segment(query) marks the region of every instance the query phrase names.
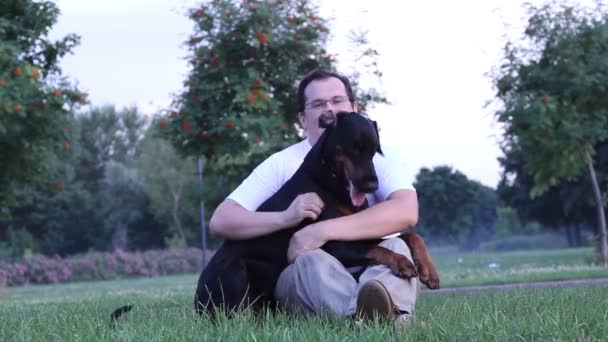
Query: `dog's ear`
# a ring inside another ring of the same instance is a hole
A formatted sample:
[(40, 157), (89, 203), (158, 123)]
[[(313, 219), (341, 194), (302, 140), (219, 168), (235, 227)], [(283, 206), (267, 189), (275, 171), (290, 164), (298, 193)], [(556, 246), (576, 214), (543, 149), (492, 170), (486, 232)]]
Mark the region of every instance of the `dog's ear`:
[(327, 128), (332, 127), (336, 125), (336, 117), (332, 114), (334, 113), (326, 113), (319, 116), (318, 121), (319, 128)]
[(378, 141), (378, 146), (376, 152), (380, 154), (381, 155), (383, 155), (383, 153), (381, 149), (379, 134), (378, 125), (377, 127), (377, 122), (372, 120), (372, 122), (374, 126)]

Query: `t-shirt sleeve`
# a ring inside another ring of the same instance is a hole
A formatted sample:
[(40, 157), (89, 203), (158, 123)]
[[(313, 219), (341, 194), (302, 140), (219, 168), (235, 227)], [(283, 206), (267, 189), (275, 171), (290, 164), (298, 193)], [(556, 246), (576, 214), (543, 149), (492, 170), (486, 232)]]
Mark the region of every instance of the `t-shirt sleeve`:
[(235, 201), (248, 210), (254, 211), (265, 201), (280, 189), (282, 177), (278, 174), (280, 170), (277, 164), (278, 161), (275, 154), (256, 167), (253, 171), (227, 198)]
[(416, 191), (413, 185), (414, 176), (404, 159), (400, 155), (397, 150), (386, 148), (383, 156), (378, 154), (374, 158), (374, 163), (378, 179), (379, 187), (374, 196), (380, 201), (385, 201), (389, 195), (398, 190), (403, 190), (403, 189)]

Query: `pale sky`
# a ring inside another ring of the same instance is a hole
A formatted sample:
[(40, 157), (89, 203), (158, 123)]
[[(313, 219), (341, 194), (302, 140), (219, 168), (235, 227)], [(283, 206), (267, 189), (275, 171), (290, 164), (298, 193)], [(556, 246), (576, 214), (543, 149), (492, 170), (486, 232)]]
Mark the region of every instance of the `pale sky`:
[[(372, 45), (380, 52), (380, 69), (384, 75), (378, 87), (393, 104), (374, 108), (367, 113), (379, 123), (382, 144), (398, 147), (409, 165), (413, 176), (422, 167), (449, 165), (488, 186), (496, 187), (500, 176), (498, 139), (501, 133), (490, 108), (484, 109), (484, 104), (493, 97), (491, 82), (485, 74), (499, 63), (506, 34), (512, 38), (521, 36), (524, 14), (519, 0), (453, 1), (448, 0), (405, 2), (386, 0), (319, 0), (322, 17), (331, 18), (329, 52), (338, 56), (338, 69), (348, 74), (354, 66), (349, 58), (348, 32), (352, 29), (366, 29)], [(192, 32), (193, 24), (185, 15), (186, 10), (199, 2), (191, 0), (55, 0), (62, 13), (51, 34), (52, 38), (75, 32), (82, 37), (81, 45), (62, 60), (63, 74), (78, 82), (81, 89), (87, 92), (93, 105), (114, 104), (118, 108), (136, 104), (144, 113), (154, 113), (159, 109), (168, 107), (173, 97), (181, 88), (188, 70), (186, 62), (187, 50), (184, 43)]]

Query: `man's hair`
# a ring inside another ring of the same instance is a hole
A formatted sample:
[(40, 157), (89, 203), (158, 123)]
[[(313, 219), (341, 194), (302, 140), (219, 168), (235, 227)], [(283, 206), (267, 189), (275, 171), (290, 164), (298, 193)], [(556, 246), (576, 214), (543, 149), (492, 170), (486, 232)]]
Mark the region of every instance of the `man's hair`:
[(313, 81), (320, 80), (328, 79), (333, 77), (338, 79), (344, 84), (348, 99), (352, 103), (354, 103), (354, 96), (352, 88), (350, 82), (347, 77), (334, 72), (319, 68), (317, 68), (308, 73), (304, 77), (300, 82), (298, 86), (298, 112), (300, 113), (304, 112), (306, 103), (305, 92), (306, 87)]

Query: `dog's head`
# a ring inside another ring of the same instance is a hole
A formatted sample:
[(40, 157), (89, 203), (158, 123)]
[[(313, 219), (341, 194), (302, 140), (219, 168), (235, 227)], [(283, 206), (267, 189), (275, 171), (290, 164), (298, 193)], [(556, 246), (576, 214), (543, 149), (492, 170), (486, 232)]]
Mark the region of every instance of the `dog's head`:
[(332, 172), (341, 184), (345, 186), (344, 191), (349, 196), (352, 206), (359, 207), (365, 203), (366, 194), (376, 191), (378, 187), (378, 181), (373, 162), (373, 158), (376, 152), (382, 154), (376, 122), (369, 119), (358, 113), (339, 112), (335, 116), (331, 114), (322, 115), (319, 119), (319, 126), (326, 129), (320, 140), (323, 162), (328, 165)]

